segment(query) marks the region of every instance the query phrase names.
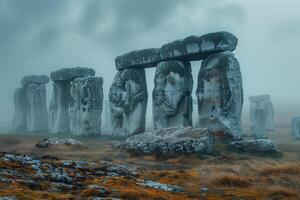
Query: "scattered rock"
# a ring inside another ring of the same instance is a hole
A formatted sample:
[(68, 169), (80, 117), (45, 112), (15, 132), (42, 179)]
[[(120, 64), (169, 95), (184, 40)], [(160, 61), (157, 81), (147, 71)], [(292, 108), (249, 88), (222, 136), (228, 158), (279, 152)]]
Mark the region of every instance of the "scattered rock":
[(163, 184), (161, 183), (148, 180), (145, 180), (141, 185), (148, 187), (150, 187), (156, 189), (163, 190), (169, 192), (183, 192), (183, 188), (180, 188), (182, 187), (167, 184)]
[(248, 140), (236, 141), (230, 143), (228, 146), (230, 150), (237, 152), (254, 153), (280, 153), (278, 149), (278, 147), (275, 141), (268, 139), (252, 139)]
[(213, 143), (213, 136), (211, 136), (208, 130), (200, 129), (198, 128), (194, 129), (191, 127), (187, 127), (183, 128), (171, 128), (159, 129), (152, 132), (148, 132), (128, 137), (125, 141), (120, 144), (120, 147), (125, 149), (131, 152), (139, 154), (156, 154), (161, 155), (184, 154), (200, 154), (207, 153), (211, 152)]
[(15, 196), (2, 196), (4, 197), (0, 197), (0, 200), (17, 200), (19, 199)]
[(82, 143), (78, 141), (71, 138), (62, 138), (52, 137), (54, 138), (50, 138), (39, 141), (35, 146), (38, 148), (46, 148), (50, 146), (57, 145), (66, 145), (81, 146), (82, 144)]

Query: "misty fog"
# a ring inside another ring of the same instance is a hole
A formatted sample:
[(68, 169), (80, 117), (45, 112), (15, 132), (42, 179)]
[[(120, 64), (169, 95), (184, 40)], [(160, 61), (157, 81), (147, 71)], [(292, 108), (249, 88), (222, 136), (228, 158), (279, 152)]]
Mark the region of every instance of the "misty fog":
[[(72, 1), (62, 0), (41, 1), (37, 0), (1, 0), (0, 5), (0, 90), (1, 94), (0, 103), (0, 127), (9, 128), (14, 111), (13, 100), (13, 91), (20, 86), (20, 81), (23, 76), (33, 74), (44, 74), (49, 75), (53, 71), (61, 68), (78, 66), (94, 68), (98, 76), (103, 77), (105, 99), (107, 99), (109, 88), (116, 72), (114, 60), (116, 56), (132, 50), (155, 47), (159, 47), (165, 43), (192, 35), (200, 35), (211, 32), (220, 31), (230, 31), (240, 39), (235, 53), (240, 63), (243, 80), (244, 95), (243, 122), (245, 126), (248, 122), (248, 116), (249, 106), (248, 95), (270, 94), (275, 109), (275, 125), (287, 125), (291, 117), (300, 113), (300, 92), (298, 83), (300, 71), (300, 58), (299, 53), (300, 37), (300, 2), (296, 0), (184, 0), (153, 0), (149, 1), (133, 0), (76, 0)], [(149, 96), (148, 107), (148, 119), (151, 118), (151, 97), (155, 69), (146, 69)], [(201, 62), (193, 62), (194, 92), (197, 84), (197, 76)], [(47, 87), (48, 102), (51, 97), (51, 82)]]

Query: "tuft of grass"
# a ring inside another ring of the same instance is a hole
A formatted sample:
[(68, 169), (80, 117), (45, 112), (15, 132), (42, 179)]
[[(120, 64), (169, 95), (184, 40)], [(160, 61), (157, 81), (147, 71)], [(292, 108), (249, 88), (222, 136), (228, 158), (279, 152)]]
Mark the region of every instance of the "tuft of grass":
[(215, 185), (229, 187), (246, 187), (251, 185), (249, 178), (239, 175), (231, 174), (227, 173), (229, 174), (226, 174), (215, 177), (214, 181), (213, 181)]
[(299, 174), (300, 176), (300, 166), (292, 164), (283, 164), (285, 165), (280, 165), (276, 166), (268, 167), (262, 169), (261, 172), (262, 175), (267, 175), (267, 176), (271, 175), (286, 174)]
[(283, 198), (288, 197), (296, 197), (298, 196), (300, 198), (299, 194), (293, 189), (285, 187), (279, 186), (273, 186), (269, 191), (269, 195), (272, 197), (279, 197)]

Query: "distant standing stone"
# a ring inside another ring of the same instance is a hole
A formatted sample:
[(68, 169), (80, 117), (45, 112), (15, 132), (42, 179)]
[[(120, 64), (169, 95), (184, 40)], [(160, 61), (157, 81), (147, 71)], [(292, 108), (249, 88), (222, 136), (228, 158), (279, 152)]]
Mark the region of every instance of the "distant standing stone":
[(294, 117), (293, 119), (292, 117), (291, 126), (291, 130), (292, 134), (297, 138), (295, 139), (300, 139), (300, 117)]
[(27, 91), (25, 87), (19, 87), (14, 93), (14, 101), (15, 111), (13, 119), (13, 127), (15, 131), (27, 131), (27, 119), (26, 121), (27, 116), (28, 104), (27, 95)]

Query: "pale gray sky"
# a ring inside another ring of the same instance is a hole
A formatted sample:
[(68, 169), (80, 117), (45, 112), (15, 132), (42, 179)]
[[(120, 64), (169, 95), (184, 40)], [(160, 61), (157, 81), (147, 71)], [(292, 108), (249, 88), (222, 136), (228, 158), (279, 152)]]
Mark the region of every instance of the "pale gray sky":
[[(0, 124), (10, 125), (13, 112), (13, 92), (20, 84), (20, 80), (23, 76), (31, 74), (48, 74), (52, 71), (64, 67), (71, 67), (78, 66), (94, 68), (99, 76), (104, 77), (104, 92), (107, 97), (109, 87), (116, 72), (114, 62), (115, 56), (130, 50), (160, 46), (164, 43), (177, 39), (181, 39), (190, 35), (199, 35), (216, 31), (230, 31), (239, 37), (239, 44), (235, 53), (240, 62), (244, 85), (245, 100), (244, 113), (248, 111), (248, 95), (269, 93), (274, 103), (277, 122), (286, 121), (293, 115), (300, 114), (300, 91), (298, 87), (298, 83), (300, 76), (300, 58), (299, 54), (300, 40), (300, 0), (294, 0), (133, 0), (13, 0), (0, 0), (0, 93)], [(148, 91), (150, 97), (153, 87), (153, 69), (147, 69)], [(195, 84), (200, 62), (193, 62), (193, 72)]]

